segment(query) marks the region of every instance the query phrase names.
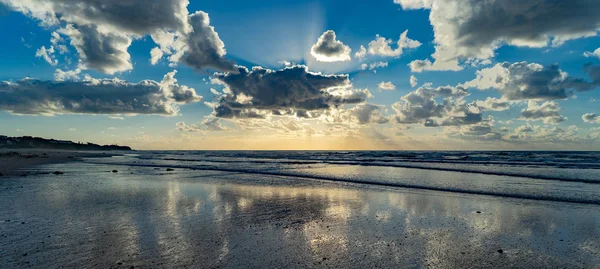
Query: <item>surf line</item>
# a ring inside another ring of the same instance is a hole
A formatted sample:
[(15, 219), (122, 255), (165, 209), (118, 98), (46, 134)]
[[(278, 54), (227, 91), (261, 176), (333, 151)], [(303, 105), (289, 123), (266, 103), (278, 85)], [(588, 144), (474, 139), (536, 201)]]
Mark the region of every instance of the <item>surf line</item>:
[(479, 190), (475, 190), (452, 188), (396, 183), (392, 183), (369, 181), (357, 179), (347, 179), (331, 177), (298, 174), (294, 173), (287, 173), (264, 171), (237, 169), (232, 169), (213, 167), (209, 166), (203, 167), (195, 167), (176, 165), (161, 165), (139, 164), (99, 163), (95, 162), (92, 164), (118, 165), (142, 167), (159, 167), (185, 169), (205, 171), (210, 171), (233, 172), (249, 174), (289, 177), (318, 180), (360, 184), (369, 185), (413, 189), (426, 190), (477, 195), (482, 195), (499, 197), (523, 199), (556, 202), (563, 202), (583, 204), (587, 204), (600, 205), (600, 200), (594, 200), (563, 197), (555, 197), (524, 194), (516, 194)]

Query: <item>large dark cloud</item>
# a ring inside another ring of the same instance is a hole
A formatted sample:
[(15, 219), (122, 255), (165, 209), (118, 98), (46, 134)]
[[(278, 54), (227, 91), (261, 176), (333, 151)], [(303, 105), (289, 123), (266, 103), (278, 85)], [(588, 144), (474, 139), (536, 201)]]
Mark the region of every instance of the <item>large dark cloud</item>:
[(559, 0), (401, 0), (394, 0), (406, 9), (424, 8), (431, 9), (430, 22), (433, 27), (435, 35), (436, 52), (432, 56), (436, 61), (429, 65), (420, 65), (426, 69), (451, 70), (459, 69), (458, 61), (471, 58), (486, 59), (493, 57), (496, 49), (504, 44), (532, 47), (544, 47), (550, 45), (557, 46), (568, 40), (590, 36), (596, 36), (600, 27), (600, 1), (590, 0), (563, 1)]
[(235, 117), (242, 118), (260, 118), (266, 113), (281, 114), (291, 110), (297, 112), (299, 117), (307, 115), (306, 111), (325, 110), (339, 105), (361, 103), (369, 97), (369, 92), (365, 90), (361, 91), (352, 89), (347, 75), (327, 75), (309, 72), (306, 66), (296, 66), (279, 70), (273, 70), (256, 67), (251, 70), (239, 66), (237, 73), (218, 73), (214, 75), (214, 79), (226, 86), (226, 94), (222, 96), (215, 110), (217, 117), (231, 118)]
[(348, 61), (351, 59), (350, 55), (351, 51), (350, 47), (346, 46), (340, 41), (336, 39), (336, 35), (334, 31), (328, 30), (321, 35), (316, 43), (312, 46), (311, 50), (311, 54), (319, 61), (327, 62)]
[(80, 56), (80, 60), (83, 66), (80, 68), (93, 69), (108, 74), (132, 69), (132, 65), (129, 54), (127, 50), (132, 41), (128, 36), (109, 32), (105, 33), (99, 32), (97, 25), (88, 25), (74, 26), (70, 25), (60, 32), (68, 35), (71, 39), (71, 43), (76, 49)]
[(189, 16), (189, 21), (193, 31), (188, 34), (186, 40), (187, 50), (186, 48), (182, 59), (184, 63), (198, 70), (209, 68), (224, 71), (236, 71), (233, 63), (230, 61), (224, 58), (225, 53), (224, 44), (212, 26), (210, 26), (210, 20), (207, 13), (200, 11)]
[(587, 91), (600, 86), (600, 67), (592, 65), (587, 65), (583, 68), (590, 78), (589, 80), (572, 77), (568, 75), (560, 69), (558, 65), (543, 66), (535, 63), (522, 62), (512, 63), (505, 62), (492, 67), (483, 69), (477, 72), (477, 78), (464, 84), (465, 87), (472, 87), (480, 89), (497, 89), (503, 95), (504, 99), (511, 100), (543, 100), (566, 99), (571, 95), (571, 91)]
[(201, 101), (202, 97), (197, 95), (193, 89), (177, 84), (172, 72), (166, 75), (164, 80), (160, 82), (149, 80), (142, 81), (138, 83), (132, 83), (116, 79), (90, 79), (83, 81), (43, 81), (35, 79), (25, 79), (14, 82), (0, 82), (0, 109), (6, 111), (17, 114), (36, 115), (71, 114), (143, 114), (176, 115), (178, 111), (177, 104), (182, 104)]
[(159, 47), (152, 51), (152, 62), (156, 63), (163, 55), (172, 55), (169, 59), (172, 63), (182, 62), (198, 70), (209, 68), (224, 71), (234, 71), (234, 65), (224, 58), (225, 52), (224, 45), (213, 27), (209, 25), (210, 20), (207, 13), (199, 12), (190, 15), (187, 9), (188, 0), (43, 0), (0, 0), (4, 4), (11, 8), (41, 21), (44, 26), (61, 28), (58, 32), (69, 37), (73, 46), (78, 50), (82, 69), (92, 69), (109, 74), (129, 70), (133, 68), (128, 51), (132, 39), (151, 35)]

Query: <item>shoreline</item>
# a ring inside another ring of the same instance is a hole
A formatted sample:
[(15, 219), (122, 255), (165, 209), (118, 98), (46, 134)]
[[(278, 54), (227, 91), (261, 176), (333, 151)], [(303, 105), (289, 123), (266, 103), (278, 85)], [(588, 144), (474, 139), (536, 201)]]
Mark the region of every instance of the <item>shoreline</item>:
[[(114, 158), (113, 162), (97, 163), (92, 159), (40, 167), (39, 173), (33, 176), (0, 180), (0, 203), (12, 205), (0, 208), (0, 226), (3, 238), (0, 246), (0, 267), (34, 267), (49, 268), (82, 266), (104, 268), (243, 268), (322, 268), (428, 268), (594, 268), (599, 261), (597, 254), (600, 249), (597, 206), (565, 203), (553, 203), (464, 194), (458, 195), (434, 191), (414, 191), (402, 189), (306, 180), (286, 176), (183, 169), (167, 170), (165, 166), (133, 166), (120, 158)], [(51, 175), (56, 170), (65, 171), (64, 175)]]
[(78, 161), (82, 158), (109, 157), (122, 155), (122, 153), (109, 151), (78, 151), (70, 150), (48, 149), (0, 149), (0, 177), (24, 175), (24, 173), (19, 170), (41, 165), (62, 163)]

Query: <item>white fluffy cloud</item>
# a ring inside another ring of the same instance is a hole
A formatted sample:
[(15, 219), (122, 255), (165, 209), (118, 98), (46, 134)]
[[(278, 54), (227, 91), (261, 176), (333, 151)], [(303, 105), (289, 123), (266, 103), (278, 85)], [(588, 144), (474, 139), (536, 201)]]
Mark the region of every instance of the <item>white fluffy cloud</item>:
[(78, 68), (74, 70), (72, 70), (64, 71), (60, 69), (56, 69), (54, 75), (55, 82), (56, 81), (60, 81), (58, 82), (65, 81), (76, 81), (80, 79), (79, 74), (80, 76), (81, 71), (82, 70)]
[(501, 99), (490, 97), (489, 97), (485, 99), (487, 100), (481, 101), (476, 101), (475, 104), (480, 108), (487, 111), (504, 111), (509, 109), (510, 107), (510, 101), (500, 98)]
[(586, 113), (582, 116), (582, 120), (587, 123), (600, 123), (600, 115), (598, 115), (595, 113)]
[(540, 48), (551, 45), (558, 46), (568, 40), (597, 35), (600, 28), (600, 13), (592, 11), (600, 10), (600, 2), (593, 0), (571, 1), (539, 0), (491, 0), (487, 1), (473, 0), (394, 0), (405, 9), (431, 9), (429, 19), (434, 31), (435, 53), (431, 56), (435, 59), (434, 63), (421, 61), (414, 64), (415, 70), (462, 70), (461, 61), (472, 59), (488, 59), (494, 57), (494, 53), (497, 48), (506, 44), (515, 46)]
[(396, 86), (391, 82), (381, 82), (378, 84), (378, 88), (382, 90), (395, 90), (396, 88)]
[(47, 48), (43, 46), (37, 50), (35, 56), (43, 59), (49, 64), (53, 66), (57, 66), (58, 62), (55, 57), (54, 52), (55, 54), (54, 46), (49, 46), (51, 47)]
[(194, 89), (177, 84), (174, 78), (175, 72), (171, 72), (160, 82), (145, 80), (138, 83), (132, 83), (117, 79), (96, 79), (88, 77), (82, 81), (43, 81), (35, 79), (24, 79), (14, 82), (0, 82), (0, 109), (6, 111), (17, 114), (38, 115), (71, 114), (144, 114), (175, 115), (179, 112), (177, 105), (201, 101), (202, 97), (197, 95)]
[(417, 78), (413, 75), (411, 75), (409, 81), (412, 88), (413, 86), (413, 88), (417, 86), (418, 82)]
[[(368, 45), (368, 49), (366, 51), (369, 55), (373, 55), (385, 57), (398, 57), (402, 55), (404, 49), (412, 49), (420, 47), (421, 45), (420, 41), (413, 40), (407, 37), (408, 29), (400, 35), (399, 39), (396, 43), (396, 48), (392, 48), (391, 45), (395, 42), (391, 39), (387, 39), (384, 37), (377, 35), (375, 40), (371, 41)], [(357, 58), (363, 58), (366, 54), (361, 45), (361, 50), (356, 54)]]
[[(109, 74), (131, 70), (133, 66), (128, 51), (133, 39), (151, 35), (159, 47), (151, 51), (151, 63), (157, 63), (164, 55), (170, 55), (169, 60), (173, 63), (182, 62), (196, 69), (211, 68), (224, 71), (234, 71), (234, 64), (224, 59), (225, 51), (223, 43), (209, 22), (208, 14), (201, 12), (190, 14), (187, 9), (188, 0), (157, 0), (149, 4), (144, 0), (48, 0), (44, 1), (34, 0), (0, 0), (5, 5), (40, 21), (44, 27), (60, 28), (57, 32), (69, 38), (71, 45), (78, 51), (81, 69), (92, 69)], [(61, 35), (52, 35), (51, 42), (54, 44), (61, 40)], [(63, 54), (68, 49), (60, 44), (59, 49)]]
[(319, 61), (328, 62), (351, 61), (351, 50), (349, 46), (345, 45), (340, 41), (336, 39), (336, 35), (334, 31), (328, 30), (321, 35), (316, 43), (312, 46), (311, 50), (311, 54)]
[(559, 113), (561, 109), (557, 102), (553, 101), (547, 101), (542, 103), (535, 101), (529, 101), (527, 107), (521, 111), (521, 115), (519, 119), (523, 120), (532, 121), (536, 121), (540, 120), (547, 124), (557, 124), (568, 119)]
[(367, 53), (367, 52), (366, 48), (362, 45), (361, 45), (359, 50), (355, 53), (355, 57), (359, 59), (360, 60), (364, 59), (366, 57)]
[(600, 48), (596, 49), (596, 50), (592, 52), (587, 52), (589, 51), (584, 52), (584, 56), (587, 57), (593, 57), (600, 58)]

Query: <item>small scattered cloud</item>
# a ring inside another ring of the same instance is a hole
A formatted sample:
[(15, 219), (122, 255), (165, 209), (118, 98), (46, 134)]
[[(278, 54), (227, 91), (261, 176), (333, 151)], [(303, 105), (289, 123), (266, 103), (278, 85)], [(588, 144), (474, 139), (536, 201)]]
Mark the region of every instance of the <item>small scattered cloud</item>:
[[(404, 49), (414, 49), (419, 47), (422, 45), (419, 41), (413, 40), (407, 37), (408, 31), (409, 30), (405, 30), (400, 36), (396, 44), (396, 48), (392, 48), (391, 45), (395, 42), (391, 39), (387, 39), (384, 37), (377, 35), (375, 40), (371, 41), (368, 45), (367, 53), (370, 55), (385, 57), (400, 57), (403, 53)], [(364, 56), (366, 54), (361, 53), (360, 56)]]
[(591, 52), (588, 51), (584, 52), (584, 56), (587, 57), (591, 57), (600, 58), (600, 48), (596, 49), (595, 51)]
[(582, 116), (582, 120), (587, 123), (600, 123), (600, 115), (599, 115), (595, 113), (586, 113)]
[(412, 88), (413, 86), (413, 88), (417, 86), (418, 82), (417, 78), (413, 75), (411, 75), (409, 81)]
[(396, 88), (396, 86), (391, 82), (381, 82), (378, 84), (378, 88), (382, 90), (395, 90)]
[(319, 61), (324, 62), (328, 62), (351, 61), (350, 53), (351, 55), (351, 50), (349, 46), (345, 45), (340, 41), (336, 39), (336, 35), (334, 31), (328, 30), (321, 35), (316, 43), (312, 46), (311, 51), (311, 55), (315, 57)]

